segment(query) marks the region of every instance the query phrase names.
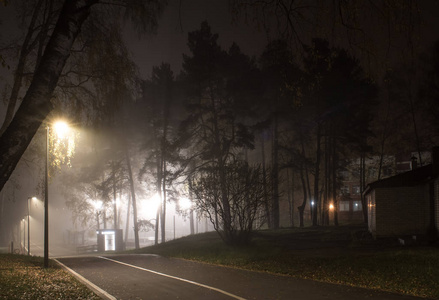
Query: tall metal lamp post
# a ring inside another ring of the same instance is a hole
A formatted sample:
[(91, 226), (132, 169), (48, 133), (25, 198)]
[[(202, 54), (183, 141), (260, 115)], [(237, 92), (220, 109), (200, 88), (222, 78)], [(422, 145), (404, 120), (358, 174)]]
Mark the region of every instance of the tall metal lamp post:
[(37, 200), (37, 198), (35, 197), (28, 197), (28, 255), (30, 255), (30, 213), (31, 201), (33, 200)]
[(49, 154), (49, 142), (50, 130), (50, 126), (47, 126), (46, 131), (46, 151), (45, 172), (45, 186), (44, 213), (44, 267), (48, 269), (48, 241), (49, 237), (48, 226), (48, 176)]
[[(48, 211), (48, 188), (49, 166), (49, 150), (50, 128), (49, 124), (46, 128), (46, 153), (45, 176), (45, 189), (44, 212), (44, 267), (48, 269), (49, 263), (49, 242)], [(62, 121), (58, 121), (53, 124), (55, 131), (59, 136), (63, 137), (68, 130), (68, 124)]]
[(28, 256), (30, 256), (30, 203), (31, 197), (28, 197)]
[(31, 200), (36, 200), (36, 197), (28, 197), (28, 223), (27, 221), (28, 229), (28, 257), (30, 254), (30, 204)]

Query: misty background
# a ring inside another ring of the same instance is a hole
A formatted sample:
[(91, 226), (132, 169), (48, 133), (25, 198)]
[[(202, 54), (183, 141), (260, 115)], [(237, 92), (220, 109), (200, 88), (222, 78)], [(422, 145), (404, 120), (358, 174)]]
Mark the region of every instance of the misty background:
[[(208, 155), (195, 147), (203, 143), (203, 138), (182, 140), (188, 134), (196, 132), (197, 125), (181, 132), (181, 127), (197, 117), (204, 108), (194, 107), (192, 100), (205, 97), (197, 88), (212, 71), (212, 80), (227, 79), (229, 85), (216, 93), (242, 101), (242, 108), (233, 106), (236, 123), (244, 124), (241, 138), (230, 152), (239, 159), (278, 168), (275, 189), (270, 181), (270, 196), (278, 199), (277, 224), (271, 224), (276, 213), (268, 220), (272, 209), (259, 204), (254, 226), (263, 228), (298, 226), (300, 217), (297, 207), (304, 203), (307, 225), (311, 224), (310, 203), (313, 195), (305, 195), (300, 181), (307, 164), (315, 200), (323, 181), (315, 181), (317, 140), (325, 136), (317, 131), (317, 123), (327, 128), (337, 120), (344, 119), (334, 137), (339, 138), (336, 149), (340, 166), (363, 155), (368, 157), (390, 155), (399, 156), (424, 153), (436, 145), (438, 137), (436, 98), (432, 97), (434, 88), (423, 83), (437, 75), (437, 2), (424, 1), (408, 8), (402, 4), (387, 15), (383, 7), (355, 16), (334, 10), (329, 4), (309, 10), (299, 1), (291, 5), (290, 15), (295, 17), (292, 22), (277, 7), (266, 9), (257, 6), (245, 5), (246, 1), (169, 1), (158, 20), (157, 28), (140, 36), (131, 23), (122, 22), (101, 28), (102, 36), (94, 28), (100, 26), (91, 22), (83, 30), (79, 45), (96, 42), (84, 56), (73, 53), (53, 99), (55, 109), (51, 116), (67, 119), (72, 129), (70, 137), (61, 144), (59, 153), (51, 153), (49, 193), (50, 247), (53, 255), (61, 255), (76, 251), (76, 246), (96, 243), (96, 229), (117, 227), (123, 230), (127, 248), (135, 248), (132, 181), (135, 189), (140, 246), (215, 229), (215, 216), (210, 216), (202, 201), (197, 202), (197, 190), (190, 185), (192, 165), (189, 158), (198, 156), (194, 170), (203, 166), (203, 160)], [(41, 126), (0, 195), (0, 245), (5, 248), (10, 242), (26, 246), (29, 215), (32, 254), (42, 253), (43, 223), (45, 129)], [(1, 6), (1, 98), (0, 120), (5, 118), (21, 44), (25, 36), (32, 6), (24, 10), (21, 2)], [(328, 51), (328, 57), (341, 57), (354, 67), (348, 83), (327, 82), (327, 90), (312, 90), (318, 80), (307, 76), (320, 72), (318, 58), (311, 56), (319, 51)], [(338, 116), (338, 102), (320, 95), (333, 93), (333, 97), (357, 97), (363, 101), (360, 106)], [(31, 72), (37, 64), (29, 59), (25, 69), (18, 98), (22, 99), (32, 79)], [(168, 168), (159, 176), (156, 158), (161, 149)], [(336, 84), (356, 86), (362, 93), (344, 95)], [(167, 199), (157, 200), (158, 180), (165, 182)], [(319, 112), (315, 112), (318, 97), (329, 103)], [(345, 134), (365, 139), (344, 140)], [(165, 225), (157, 223), (158, 210)], [(363, 131), (347, 131), (355, 126)], [(131, 163), (131, 179), (126, 161)], [(163, 138), (168, 148), (160, 147)], [(38, 49), (30, 52), (38, 58)], [(274, 123), (275, 115), (279, 115), (279, 123)], [(279, 134), (275, 134), (274, 126), (279, 126)], [(192, 203), (186, 207), (185, 201), (190, 198)], [(199, 51), (196, 45), (207, 46)], [(430, 162), (426, 153), (424, 164)], [(32, 196), (41, 200), (29, 200)]]

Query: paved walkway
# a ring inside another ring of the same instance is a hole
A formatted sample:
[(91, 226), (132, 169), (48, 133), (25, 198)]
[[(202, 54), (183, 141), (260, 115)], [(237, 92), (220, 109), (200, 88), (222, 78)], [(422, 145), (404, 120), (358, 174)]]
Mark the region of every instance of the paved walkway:
[(106, 256), (59, 258), (58, 260), (77, 274), (102, 291), (105, 291), (107, 299), (241, 299), (299, 299), (316, 300), (327, 299), (350, 300), (418, 300), (422, 298), (401, 295), (365, 289), (294, 278), (287, 276), (279, 276), (261, 272), (254, 272), (176, 259), (171, 259), (153, 255), (104, 255)]

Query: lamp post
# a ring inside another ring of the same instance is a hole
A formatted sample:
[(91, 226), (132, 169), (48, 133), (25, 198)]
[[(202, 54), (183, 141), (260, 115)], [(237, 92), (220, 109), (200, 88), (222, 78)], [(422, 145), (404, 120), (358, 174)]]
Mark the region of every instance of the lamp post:
[(30, 256), (30, 206), (31, 206), (30, 204), (31, 200), (35, 200), (38, 198), (34, 197), (28, 197), (28, 256)]
[(28, 256), (30, 256), (30, 203), (31, 197), (29, 197), (28, 200)]
[(48, 233), (49, 235), (48, 228), (48, 176), (49, 154), (49, 144), (50, 128), (51, 127), (47, 126), (46, 131), (46, 151), (45, 172), (45, 186), (44, 213), (44, 267), (48, 269), (48, 237), (49, 239)]
[(23, 253), (24, 253), (26, 245), (26, 237), (25, 232), (26, 234), (26, 222), (25, 218), (22, 219), (23, 227)]
[[(44, 211), (44, 267), (48, 269), (49, 263), (49, 236), (48, 217), (49, 219), (48, 212), (48, 188), (49, 166), (49, 145), (50, 145), (49, 141), (50, 137), (50, 128), (49, 124), (46, 128), (46, 152), (45, 175), (45, 188)], [(69, 129), (68, 125), (62, 121), (58, 121), (53, 124), (55, 131), (59, 137), (64, 138), (66, 134)]]
[(100, 200), (94, 200), (96, 201), (92, 201), (92, 205), (94, 206), (96, 213), (97, 230), (101, 229), (100, 228), (100, 221), (99, 219), (103, 204), (104, 203)]

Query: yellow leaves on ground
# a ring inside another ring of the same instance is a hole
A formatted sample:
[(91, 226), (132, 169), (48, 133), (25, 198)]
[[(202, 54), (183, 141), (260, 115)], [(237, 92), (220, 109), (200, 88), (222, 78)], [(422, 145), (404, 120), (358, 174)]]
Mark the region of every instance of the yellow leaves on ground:
[(44, 270), (42, 259), (38, 257), (30, 257), (18, 255), (2, 254), (0, 257), (0, 299), (100, 299), (63, 269), (55, 265)]

